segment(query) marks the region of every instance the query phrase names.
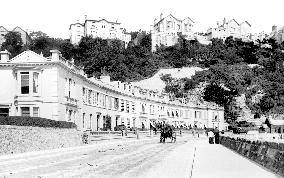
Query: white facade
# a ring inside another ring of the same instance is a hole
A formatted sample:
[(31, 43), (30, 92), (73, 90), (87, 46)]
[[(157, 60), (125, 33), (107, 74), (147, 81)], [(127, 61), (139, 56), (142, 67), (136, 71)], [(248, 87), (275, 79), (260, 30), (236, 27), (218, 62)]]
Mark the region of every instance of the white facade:
[(156, 46), (160, 46), (162, 45), (167, 46), (171, 46), (177, 43), (178, 38), (178, 34), (184, 35), (186, 39), (193, 39), (193, 26), (194, 22), (188, 17), (182, 20), (178, 19), (172, 15), (171, 14), (165, 17), (162, 16), (162, 13), (158, 22), (155, 18), (153, 29), (151, 34), (152, 40), (152, 51), (156, 51)]
[(66, 121), (73, 122), (82, 130), (114, 130), (115, 126), (123, 124), (128, 127), (149, 128), (151, 124), (159, 122), (167, 122), (175, 126), (190, 126), (197, 125), (197, 127), (219, 127), (220, 130), (224, 129), (224, 113), (223, 108), (198, 105), (191, 103), (186, 105), (178, 102), (170, 102), (167, 95), (148, 90), (126, 83), (122, 83), (118, 81), (110, 81), (110, 76), (104, 76), (100, 79), (92, 78), (86, 78), (82, 70), (77, 67), (71, 62), (67, 61), (61, 57), (60, 52), (56, 50), (51, 50), (51, 57), (46, 58), (31, 51), (26, 51), (15, 57), (9, 60), (7, 51), (1, 51), (0, 72), (0, 115), (40, 117), (60, 121)]
[(272, 25), (272, 31), (270, 35), (269, 34), (269, 38), (271, 38), (275, 39), (278, 43), (282, 43), (284, 40), (284, 26), (281, 26), (279, 29), (278, 27), (274, 25), (273, 27)]
[(226, 19), (224, 19), (222, 24), (217, 23), (217, 27), (213, 28), (209, 28), (207, 32), (208, 36), (209, 41), (210, 40), (213, 38), (219, 38), (225, 40), (227, 37), (232, 36), (234, 37), (232, 38), (239, 38), (243, 40), (244, 41), (249, 41), (250, 39), (250, 33), (251, 25), (246, 21), (239, 24), (235, 19), (233, 19), (227, 22)]
[(83, 24), (79, 23), (71, 24), (69, 29), (70, 31), (70, 40), (72, 44), (78, 44), (83, 36), (90, 36), (95, 37), (93, 38), (99, 37), (103, 39), (118, 39), (125, 42), (125, 46), (127, 46), (129, 42), (130, 40), (131, 42), (131, 34), (127, 33), (125, 29), (121, 27), (121, 24), (116, 22), (111, 22), (104, 19), (98, 20), (87, 20), (87, 18)]

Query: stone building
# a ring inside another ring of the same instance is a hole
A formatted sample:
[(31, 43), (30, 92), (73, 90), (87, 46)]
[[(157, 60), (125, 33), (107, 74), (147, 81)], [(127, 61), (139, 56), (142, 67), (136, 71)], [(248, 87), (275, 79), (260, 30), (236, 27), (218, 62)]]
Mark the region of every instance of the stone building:
[(74, 65), (73, 61), (68, 61), (62, 57), (59, 51), (55, 50), (51, 50), (51, 57), (44, 57), (32, 51), (26, 51), (11, 59), (10, 60), (8, 51), (1, 51), (0, 72), (0, 115), (13, 116), (26, 116), (39, 117), (61, 121), (74, 122), (80, 130), (112, 130), (119, 125), (124, 125), (128, 127), (149, 128), (151, 124), (166, 122), (178, 127), (183, 126), (211, 127), (216, 126), (221, 130), (224, 128), (224, 112), (223, 108), (195, 103), (189, 103), (185, 104), (178, 101), (170, 101), (168, 95), (151, 90), (144, 89), (140, 87), (118, 81), (111, 81), (109, 76), (103, 76), (99, 79), (92, 77), (88, 78), (84, 73), (82, 69)]
[(121, 26), (121, 23), (116, 22), (112, 22), (105, 19), (94, 20), (90, 20), (86, 18), (84, 23), (80, 23), (78, 22), (70, 25), (69, 29), (70, 31), (70, 40), (72, 44), (78, 44), (80, 41), (82, 37), (90, 36), (95, 37), (93, 38), (99, 37), (103, 39), (118, 39), (124, 42), (126, 47), (131, 40), (131, 36), (130, 33), (126, 32), (126, 29)]
[(232, 38), (239, 38), (243, 40), (244, 41), (250, 41), (250, 32), (251, 26), (247, 21), (240, 23), (239, 23), (234, 19), (228, 21), (224, 18), (223, 22), (220, 24), (218, 21), (217, 26), (218, 27), (213, 28), (209, 28), (207, 32), (208, 38), (208, 40), (211, 40), (213, 38), (217, 38), (225, 40), (227, 37), (232, 36), (234, 37)]
[(152, 51), (156, 51), (156, 47), (162, 45), (167, 46), (171, 46), (177, 43), (177, 42), (179, 35), (183, 35), (186, 39), (193, 39), (193, 31), (194, 21), (190, 18), (188, 17), (182, 20), (175, 17), (171, 14), (167, 16), (163, 17), (163, 14), (161, 14), (159, 20), (155, 19), (154, 21), (153, 28), (151, 33), (152, 43)]

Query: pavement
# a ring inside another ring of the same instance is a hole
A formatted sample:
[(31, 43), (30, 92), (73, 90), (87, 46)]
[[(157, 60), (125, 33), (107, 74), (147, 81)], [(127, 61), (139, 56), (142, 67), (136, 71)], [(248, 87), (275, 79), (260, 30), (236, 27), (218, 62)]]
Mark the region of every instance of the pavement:
[[(137, 178), (141, 177), (146, 178), (278, 178), (281, 177), (259, 165), (219, 144), (209, 144), (207, 139), (204, 135), (199, 138), (190, 136), (192, 137), (185, 137), (182, 139), (177, 139), (177, 142), (184, 142), (171, 151), (161, 160), (145, 170), (140, 172)], [(68, 154), (69, 155), (79, 154), (83, 149), (85, 153), (89, 150), (103, 148), (120, 143), (128, 143), (135, 144), (143, 142), (156, 142), (153, 137), (138, 139), (117, 140), (102, 142), (98, 144), (80, 146), (80, 147), (67, 148), (34, 152), (12, 155), (0, 156), (0, 177), (5, 176), (12, 171), (6, 170), (4, 168), (6, 164), (20, 164), (29, 160), (37, 159), (41, 157), (45, 159), (52, 156)], [(11, 172), (17, 173), (17, 169)], [(18, 171), (23, 171), (20, 167)]]
[(196, 139), (180, 146), (180, 147), (176, 149), (170, 154), (162, 161), (153, 167), (145, 174), (140, 177), (151, 178), (153, 177), (158, 178), (225, 178), (277, 178), (282, 177), (275, 174), (263, 167), (238, 154), (219, 144), (209, 144), (207, 138), (203, 136), (203, 138)]
[(194, 159), (194, 163), (192, 169), (192, 178), (273, 178), (280, 177), (261, 166), (248, 159), (225, 147), (219, 144), (208, 144), (207, 140), (205, 141), (200, 141), (195, 145), (196, 149)]

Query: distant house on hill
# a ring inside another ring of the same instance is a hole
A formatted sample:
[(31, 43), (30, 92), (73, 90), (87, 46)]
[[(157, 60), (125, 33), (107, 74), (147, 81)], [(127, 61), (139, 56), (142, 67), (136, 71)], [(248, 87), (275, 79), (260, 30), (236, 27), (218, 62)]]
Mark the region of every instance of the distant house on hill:
[(5, 35), (9, 32), (16, 32), (20, 34), (22, 39), (23, 45), (29, 44), (31, 43), (31, 39), (27, 32), (21, 28), (19, 27), (18, 26), (13, 29), (9, 30), (2, 26), (0, 26), (0, 44), (1, 46), (4, 41), (5, 43)]
[(265, 122), (268, 126), (270, 128), (270, 132), (273, 133), (284, 133), (284, 120), (282, 119), (276, 119), (268, 118)]
[(156, 47), (161, 45), (168, 46), (172, 46), (178, 42), (178, 39), (179, 35), (183, 35), (186, 39), (191, 40), (189, 39), (194, 39), (193, 30), (194, 23), (195, 23), (191, 18), (187, 17), (183, 19), (179, 19), (174, 16), (171, 13), (167, 16), (163, 17), (163, 15), (161, 12), (159, 20), (155, 19), (154, 22), (152, 31), (151, 35), (152, 43), (152, 51), (156, 51)]

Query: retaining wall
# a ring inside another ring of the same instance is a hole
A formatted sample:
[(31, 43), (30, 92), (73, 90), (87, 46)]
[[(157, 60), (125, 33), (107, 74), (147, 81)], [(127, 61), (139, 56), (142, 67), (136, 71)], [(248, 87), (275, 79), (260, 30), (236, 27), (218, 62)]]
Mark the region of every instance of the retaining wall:
[(226, 147), (231, 149), (242, 155), (255, 162), (282, 176), (284, 176), (284, 143), (265, 142), (257, 141), (252, 141), (244, 139), (227, 137), (221, 136), (220, 141), (220, 143)]
[(77, 146), (82, 145), (82, 140), (81, 133), (75, 129), (52, 128), (32, 127), (20, 126), (16, 126), (0, 125), (0, 155), (8, 154), (12, 154), (25, 152), (59, 148)]

